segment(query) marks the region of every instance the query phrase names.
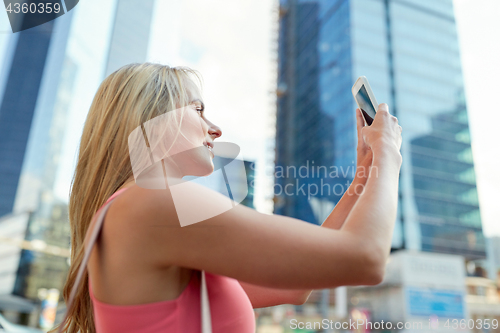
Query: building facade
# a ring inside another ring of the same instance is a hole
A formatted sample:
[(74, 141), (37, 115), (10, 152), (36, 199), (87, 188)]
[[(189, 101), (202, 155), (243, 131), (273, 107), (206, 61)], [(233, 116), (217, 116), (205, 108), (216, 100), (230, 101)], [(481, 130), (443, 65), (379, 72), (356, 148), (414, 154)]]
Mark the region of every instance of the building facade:
[[(46, 157), (50, 152), (51, 141), (49, 129), (52, 121), (57, 97), (57, 85), (61, 74), (68, 34), (72, 16), (72, 12), (31, 29), (8, 35), (2, 61), (0, 103), (0, 155), (2, 156), (0, 164), (0, 216), (16, 211), (23, 211), (35, 208), (38, 193), (45, 184), (44, 171), (50, 167)], [(29, 15), (22, 20), (30, 20)]]
[(155, 0), (136, 1), (134, 0), (119, 0), (116, 4), (112, 34), (109, 44), (109, 48), (105, 72), (105, 76), (107, 76), (122, 66), (130, 63), (146, 61), (147, 56), (150, 32), (150, 23), (152, 18), (155, 5)]
[[(357, 141), (355, 115), (355, 103), (350, 90), (357, 77), (366, 75), (379, 102), (388, 103), (391, 113), (397, 116), (404, 130), (402, 148), (403, 164), (401, 169), (398, 212), (392, 247), (396, 249), (404, 249), (461, 255), (470, 260), (485, 259), (485, 241), (482, 229), (471, 148), (460, 56), (452, 0), (432, 1), (400, 0), (321, 0), (315, 1), (281, 0), (280, 18), (276, 165), (285, 167), (306, 165), (309, 160), (309, 171), (314, 160), (316, 166), (335, 167), (345, 172), (320, 176), (335, 188), (335, 184), (344, 184), (352, 178), (355, 166)], [(277, 193), (275, 212), (313, 222), (308, 197)], [(315, 196), (336, 203), (340, 196), (331, 194)], [(276, 178), (276, 184), (283, 186), (294, 181)], [(321, 180), (309, 178), (309, 182), (321, 182)]]
[[(362, 312), (370, 323), (366, 328), (375, 332), (441, 332), (458, 331), (454, 323), (459, 321), (466, 322), (471, 318), (468, 306), (465, 268), (463, 257), (458, 255), (428, 253), (420, 251), (410, 251), (402, 250), (391, 255), (391, 259), (386, 266), (386, 271), (383, 283), (372, 287), (355, 287), (349, 288), (349, 304), (351, 316), (354, 318)], [(459, 332), (471, 332), (471, 327), (460, 327)]]

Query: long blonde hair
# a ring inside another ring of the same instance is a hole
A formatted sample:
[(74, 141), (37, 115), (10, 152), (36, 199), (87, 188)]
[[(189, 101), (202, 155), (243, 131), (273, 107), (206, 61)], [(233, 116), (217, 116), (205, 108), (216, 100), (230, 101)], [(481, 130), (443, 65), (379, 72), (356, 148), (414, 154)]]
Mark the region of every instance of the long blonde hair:
[[(78, 161), (72, 182), (69, 204), (69, 217), (71, 229), (71, 264), (63, 292), (63, 297), (67, 303), (84, 255), (84, 239), (91, 220), (97, 211), (115, 191), (127, 181), (134, 178), (129, 155), (128, 137), (133, 130), (147, 121), (174, 109), (188, 104), (188, 95), (185, 82), (195, 76), (201, 85), (201, 79), (197, 72), (185, 67), (173, 67), (152, 63), (134, 63), (122, 67), (107, 77), (100, 86), (92, 102), (84, 127), (79, 150)], [(64, 322), (62, 331), (68, 333), (95, 333), (92, 305), (88, 290), (88, 272), (83, 276), (83, 282), (76, 294), (72, 308), (68, 310), (68, 319)], [(49, 332), (57, 332), (58, 326)]]

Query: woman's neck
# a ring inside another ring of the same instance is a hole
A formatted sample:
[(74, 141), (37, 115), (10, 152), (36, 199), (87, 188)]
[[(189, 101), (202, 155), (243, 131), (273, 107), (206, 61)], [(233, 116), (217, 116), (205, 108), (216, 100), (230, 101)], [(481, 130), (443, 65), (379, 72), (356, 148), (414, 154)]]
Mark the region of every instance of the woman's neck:
[[(173, 182), (174, 183), (181, 180), (184, 175), (182, 173), (175, 162), (170, 160), (164, 159), (163, 162), (163, 166), (165, 167), (165, 171), (169, 180), (169, 183)], [(118, 190), (136, 185), (135, 177), (134, 179), (133, 177), (128, 180), (121, 186), (120, 186)]]

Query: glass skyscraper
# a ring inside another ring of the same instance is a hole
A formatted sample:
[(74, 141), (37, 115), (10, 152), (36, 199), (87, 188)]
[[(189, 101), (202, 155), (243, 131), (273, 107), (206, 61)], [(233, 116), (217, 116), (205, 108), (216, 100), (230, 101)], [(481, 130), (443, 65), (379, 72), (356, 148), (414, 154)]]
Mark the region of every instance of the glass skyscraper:
[(351, 88), (355, 80), (362, 75), (367, 77), (379, 103), (388, 103), (391, 113), (397, 116), (403, 129), (402, 161), (398, 215), (393, 241), (393, 249), (401, 248), (462, 255), (471, 260), (485, 258), (485, 251), (474, 171), (460, 57), (452, 0), (315, 0), (281, 0), (280, 7), (278, 98), (276, 149), (276, 169), (305, 166), (314, 173), (318, 166), (335, 167), (339, 173), (322, 173), (317, 177), (304, 177), (288, 174), (284, 177), (275, 176), (275, 213), (292, 216), (314, 223), (322, 222), (313, 218), (310, 198), (314, 192), (304, 194), (279, 191), (285, 186), (299, 181), (311, 184), (331, 184), (331, 192), (314, 195), (335, 204), (340, 196), (335, 189), (346, 189), (346, 181), (352, 180), (355, 165), (357, 144), (354, 100), (351, 93)]
[[(3, 58), (3, 65), (1, 79), (3, 84), (0, 99), (0, 216), (16, 211), (20, 211), (15, 203), (18, 190), (23, 188), (23, 175), (30, 174), (27, 196), (33, 196), (43, 185), (42, 175), (48, 148), (50, 144), (49, 132), (55, 100), (54, 86), (58, 80), (61, 72), (64, 50), (67, 40), (67, 33), (71, 22), (72, 12), (57, 19), (33, 28), (10, 35)], [(45, 68), (49, 69), (48, 74), (43, 75)], [(29, 21), (29, 16), (23, 19)]]
[(124, 65), (135, 62), (142, 62), (146, 61), (148, 49), (150, 30), (150, 22), (151, 22), (155, 5), (155, 0), (138, 1), (134, 0), (121, 0), (116, 2), (114, 19), (105, 72), (105, 77)]

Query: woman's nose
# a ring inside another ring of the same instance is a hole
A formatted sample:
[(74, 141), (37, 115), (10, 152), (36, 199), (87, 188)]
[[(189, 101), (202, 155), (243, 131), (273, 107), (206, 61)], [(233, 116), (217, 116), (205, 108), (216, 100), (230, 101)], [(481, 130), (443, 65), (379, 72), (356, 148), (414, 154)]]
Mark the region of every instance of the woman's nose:
[(213, 137), (213, 139), (219, 138), (222, 134), (222, 133), (221, 129), (217, 126), (211, 123), (208, 131), (209, 135)]

